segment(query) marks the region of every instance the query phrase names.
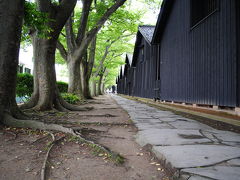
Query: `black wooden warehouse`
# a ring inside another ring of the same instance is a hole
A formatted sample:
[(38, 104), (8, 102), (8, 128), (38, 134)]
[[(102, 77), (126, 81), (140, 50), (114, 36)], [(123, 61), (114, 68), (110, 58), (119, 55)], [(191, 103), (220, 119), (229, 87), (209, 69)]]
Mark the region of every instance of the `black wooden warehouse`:
[(141, 53), (142, 42), (138, 43), (140, 28), (138, 34), (134, 52), (132, 65), (136, 74), (132, 79), (133, 88), (131, 95), (150, 98), (157, 97), (162, 100), (198, 104), (202, 104), (233, 107), (239, 107), (240, 99), (240, 91), (239, 87), (240, 83), (240, 65), (239, 61), (240, 55), (240, 4), (239, 0), (164, 0), (162, 6), (151, 43), (144, 44), (144, 48), (149, 49), (149, 51), (145, 50), (143, 56), (149, 64), (141, 61), (140, 58), (135, 58)]
[(125, 91), (125, 78), (123, 74), (125, 65), (122, 65), (120, 68), (120, 72), (117, 79), (117, 92), (120, 94), (125, 94), (124, 89)]
[(155, 81), (154, 77), (156, 73), (155, 72), (153, 57), (154, 50), (154, 46), (151, 46), (151, 42), (153, 34), (155, 27), (153, 26), (140, 26), (137, 34), (133, 57), (131, 69), (131, 77), (128, 79), (132, 79), (131, 86), (131, 94), (129, 95), (144, 97), (149, 98), (153, 98), (154, 96)]

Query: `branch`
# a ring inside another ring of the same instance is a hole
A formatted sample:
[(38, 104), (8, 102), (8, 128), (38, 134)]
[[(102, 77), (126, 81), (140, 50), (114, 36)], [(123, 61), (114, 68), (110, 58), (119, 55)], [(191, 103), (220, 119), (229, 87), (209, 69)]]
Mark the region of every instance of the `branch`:
[(64, 37), (66, 37), (66, 36), (63, 32), (59, 33)]
[(104, 24), (109, 17), (121, 6), (125, 3), (126, 0), (117, 0), (114, 5), (111, 6), (104, 14), (96, 24), (96, 25), (88, 34), (87, 32), (87, 36), (92, 36), (98, 32)]
[(74, 16), (73, 12), (72, 14), (67, 21), (65, 25), (66, 35), (66, 39), (68, 50), (71, 52), (69, 53), (73, 52), (73, 50), (76, 46), (76, 40), (75, 42), (76, 38), (75, 35), (73, 31), (73, 23), (72, 16)]
[(60, 41), (58, 39), (57, 44), (57, 48), (59, 51), (63, 59), (67, 62), (67, 51), (66, 50)]
[(100, 63), (98, 67), (98, 68), (94, 74), (95, 77), (97, 77), (101, 70), (103, 66), (103, 64), (109, 52), (107, 51), (105, 51), (105, 52), (101, 60), (100, 59)]
[(74, 53), (77, 58), (75, 59), (82, 59), (83, 56), (85, 51), (87, 50), (87, 48), (91, 42), (94, 37), (102, 27), (106, 21), (118, 8), (124, 4), (126, 0), (116, 0), (116, 1), (104, 14), (99, 20), (96, 24), (94, 28), (89, 31), (84, 37), (82, 41), (85, 43), (81, 43), (80, 47)]
[(90, 77), (92, 73), (93, 65), (94, 65), (95, 57), (96, 47), (97, 37), (94, 37), (91, 43), (90, 49), (89, 49), (90, 51), (88, 65), (87, 78), (91, 78)]
[(52, 6), (51, 1), (47, 0), (36, 0), (38, 10), (42, 12), (49, 12), (49, 11), (51, 7)]
[(123, 53), (119, 53), (121, 54), (113, 55), (112, 58), (116, 58), (117, 57), (122, 56)]
[(76, 4), (77, 0), (61, 0), (60, 4), (57, 7), (57, 12), (55, 20), (56, 21), (55, 25), (55, 29), (54, 29), (56, 34), (59, 34), (61, 31), (63, 27), (73, 11)]
[(80, 45), (85, 35), (86, 30), (87, 26), (88, 19), (91, 5), (93, 0), (83, 0), (82, 14), (80, 20), (80, 25), (78, 29), (77, 40), (76, 40), (78, 45)]

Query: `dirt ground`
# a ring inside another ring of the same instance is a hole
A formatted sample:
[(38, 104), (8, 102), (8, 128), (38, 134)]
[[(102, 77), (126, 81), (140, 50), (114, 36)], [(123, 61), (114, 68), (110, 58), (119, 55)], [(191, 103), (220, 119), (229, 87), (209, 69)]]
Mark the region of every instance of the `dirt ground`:
[[(57, 132), (48, 132), (36, 130), (4, 127), (0, 127), (0, 180), (34, 180), (40, 179), (43, 165), (46, 154), (52, 145), (46, 165), (46, 179), (51, 180), (128, 180), (165, 180), (169, 179), (169, 175), (158, 162), (148, 151), (141, 148), (134, 140), (134, 136), (137, 131), (125, 111), (117, 105), (115, 101), (108, 95), (104, 95), (88, 101), (85, 106), (92, 106), (95, 108), (90, 111), (63, 113), (59, 112), (50, 112), (38, 113), (39, 120), (49, 123), (54, 123), (61, 124), (66, 127), (85, 128), (80, 132), (85, 138), (108, 148), (113, 152), (112, 156), (103, 152), (94, 146), (81, 141), (73, 136)], [(122, 164), (122, 158), (112, 158), (117, 152), (125, 159)], [(51, 144), (51, 135), (54, 135), (57, 140), (55, 144)]]

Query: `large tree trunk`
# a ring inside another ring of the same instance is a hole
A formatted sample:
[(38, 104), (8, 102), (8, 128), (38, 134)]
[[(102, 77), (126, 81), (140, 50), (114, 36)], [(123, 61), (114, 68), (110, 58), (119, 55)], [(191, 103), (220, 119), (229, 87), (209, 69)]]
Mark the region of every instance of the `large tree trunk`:
[(93, 79), (91, 83), (92, 83), (92, 95), (93, 97), (97, 96), (97, 90), (96, 85), (97, 87), (96, 82), (96, 80)]
[(86, 99), (92, 99), (90, 91), (89, 80), (88, 76), (87, 78), (86, 76), (83, 81), (83, 94)]
[(88, 99), (92, 99), (91, 95), (90, 90), (89, 82), (90, 78), (88, 75), (88, 68), (86, 63), (85, 60), (83, 61), (81, 61), (82, 77), (83, 93), (84, 98)]
[(69, 76), (68, 92), (71, 93), (73, 93), (79, 95), (81, 97), (83, 97), (82, 88), (82, 84), (80, 76), (80, 63), (79, 61), (75, 61), (69, 60), (67, 66), (68, 66)]
[(102, 90), (102, 83), (103, 75), (101, 75), (99, 76), (98, 85), (98, 93), (99, 95), (103, 95)]
[(13, 1), (3, 0), (0, 3), (0, 13), (1, 11), (0, 22), (1, 26), (0, 31), (0, 37), (1, 41), (0, 46), (0, 121), (4, 120), (4, 114), (6, 113), (11, 115), (17, 118), (21, 118), (24, 116), (18, 108), (15, 100), (16, 90), (16, 81), (19, 52), (21, 32), (23, 19), (24, 7), (24, 0), (17, 0)]
[(52, 39), (42, 39), (35, 37), (34, 49), (35, 53), (36, 51), (34, 59), (36, 59), (38, 65), (35, 70), (35, 74), (37, 75), (35, 81), (38, 82), (38, 88), (39, 92), (38, 93), (39, 95), (37, 103), (35, 106), (36, 109), (41, 110), (47, 110), (52, 109), (57, 96), (56, 93), (56, 83), (55, 62), (55, 58), (56, 40)]
[(106, 84), (102, 83), (101, 88), (101, 93), (104, 94), (105, 94), (104, 89), (105, 91), (105, 85)]
[(89, 50), (89, 56), (86, 55), (81, 62), (81, 65), (83, 73), (83, 94), (86, 99), (92, 99), (91, 94), (89, 83), (92, 72), (93, 67), (95, 60), (95, 54), (96, 48), (97, 36), (95, 36), (92, 41)]

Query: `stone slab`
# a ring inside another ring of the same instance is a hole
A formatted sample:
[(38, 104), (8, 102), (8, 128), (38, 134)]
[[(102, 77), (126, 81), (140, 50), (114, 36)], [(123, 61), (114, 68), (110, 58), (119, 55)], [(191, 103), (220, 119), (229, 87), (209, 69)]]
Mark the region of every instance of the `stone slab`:
[(194, 175), (189, 178), (184, 180), (212, 180), (212, 179), (204, 177)]
[(212, 129), (212, 128), (204, 124), (194, 121), (184, 121), (178, 120), (174, 122), (172, 122), (168, 123), (178, 129)]
[(238, 159), (234, 159), (227, 161), (228, 164), (236, 166), (240, 166), (240, 158), (236, 158)]
[(239, 180), (240, 178), (240, 167), (236, 167), (222, 166), (212, 166), (214, 167), (197, 168), (193, 168), (185, 169), (181, 170), (181, 172), (194, 174), (219, 180)]
[(219, 139), (223, 141), (236, 142), (240, 142), (240, 136), (239, 134), (227, 131), (216, 131), (216, 133), (214, 135)]
[(200, 132), (197, 130), (190, 130), (170, 129), (155, 129), (157, 128), (153, 126), (151, 129), (147, 129), (142, 131), (137, 134), (137, 142), (142, 146), (146, 145), (147, 144), (158, 145), (163, 146), (176, 145), (193, 144), (208, 143), (212, 142), (210, 140), (202, 136)]
[(167, 124), (164, 123), (160, 124), (162, 123), (157, 124), (153, 124), (145, 123), (146, 124), (142, 123), (136, 123), (138, 124), (134, 124), (137, 126), (138, 130), (142, 131), (144, 130), (155, 129), (153, 128), (160, 129), (173, 129), (173, 127)]
[(163, 117), (165, 118), (160, 118), (158, 119), (164, 122), (173, 122), (178, 120), (176, 118), (168, 117)]
[(166, 147), (155, 146), (153, 147), (153, 151), (156, 155), (159, 158), (168, 162), (175, 168), (186, 168), (193, 167), (208, 166), (225, 161), (231, 159), (240, 157), (240, 148), (228, 146), (218, 145), (180, 145), (178, 146), (164, 146)]

